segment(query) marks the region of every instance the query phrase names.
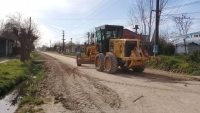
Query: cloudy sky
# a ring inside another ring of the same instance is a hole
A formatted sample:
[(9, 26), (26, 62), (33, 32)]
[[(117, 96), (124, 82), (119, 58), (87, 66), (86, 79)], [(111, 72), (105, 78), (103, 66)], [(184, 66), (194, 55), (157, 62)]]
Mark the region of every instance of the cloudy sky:
[[(41, 34), (41, 38), (39, 42), (40, 45), (49, 45), (51, 39), (51, 43), (61, 41), (62, 37), (62, 32), (64, 29), (65, 33), (66, 42), (69, 42), (72, 37), (73, 42), (78, 42), (83, 43), (86, 39), (86, 32), (94, 30), (94, 27), (99, 26), (105, 24), (111, 24), (122, 25), (131, 30), (131, 26), (127, 26), (129, 25), (128, 20), (128, 11), (130, 8), (133, 0), (1, 0), (0, 9), (1, 13), (0, 14), (0, 20), (6, 19), (6, 15), (10, 14), (14, 14), (18, 12), (22, 13), (25, 18), (31, 17), (33, 21), (38, 22)], [(200, 31), (200, 19), (200, 15), (199, 11), (200, 3), (184, 5), (180, 6), (181, 4), (185, 4), (194, 2), (199, 0), (168, 0), (170, 1), (167, 5), (168, 9), (164, 10), (164, 13), (168, 14), (191, 13), (187, 15), (195, 19), (193, 20), (193, 24), (189, 32), (193, 32)], [(167, 20), (160, 25), (163, 29), (174, 30), (173, 23), (169, 18), (165, 17)], [(175, 8), (172, 6), (177, 6)]]

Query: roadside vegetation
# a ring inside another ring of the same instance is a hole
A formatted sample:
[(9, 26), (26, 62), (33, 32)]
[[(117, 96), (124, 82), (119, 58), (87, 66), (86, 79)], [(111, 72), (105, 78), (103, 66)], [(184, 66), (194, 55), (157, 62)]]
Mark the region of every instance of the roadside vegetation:
[(25, 95), (20, 101), (19, 105), (24, 107), (21, 108), (20, 106), (16, 112), (23, 113), (27, 113), (27, 112), (31, 113), (38, 112), (43, 109), (38, 109), (36, 110), (29, 106), (30, 105), (40, 105), (44, 103), (42, 99), (35, 96), (36, 92), (38, 91), (38, 87), (41, 80), (45, 77), (46, 77), (45, 71), (45, 67), (43, 63), (44, 62), (34, 62), (32, 61), (37, 61), (42, 60), (42, 56), (37, 52), (36, 51), (32, 52), (30, 56), (31, 56), (30, 67), (32, 68), (29, 68), (30, 75), (27, 80), (29, 84), (28, 87), (24, 88), (24, 92), (26, 93), (26, 97)]
[(0, 61), (3, 61), (5, 59), (1, 58), (0, 57)]
[(162, 70), (174, 72), (179, 73), (188, 74), (198, 76), (200, 76), (200, 51), (195, 51), (190, 54), (178, 55), (172, 56), (160, 55), (161, 61), (158, 62), (154, 61), (148, 61), (147, 66), (148, 67), (149, 67)]
[[(30, 73), (30, 75), (28, 79), (29, 85), (29, 87), (25, 88), (24, 91), (26, 92), (27, 96), (26, 96), (20, 101), (20, 105), (27, 103), (31, 103), (30, 102), (36, 105), (44, 104), (42, 103), (44, 102), (40, 99), (38, 99), (34, 98), (36, 91), (37, 93), (39, 82), (46, 76), (45, 71), (45, 69), (44, 64), (41, 63), (37, 64), (39, 63), (34, 64), (36, 63), (30, 63), (30, 67), (31, 67), (29, 71)], [(31, 55), (30, 55), (32, 60), (41, 60), (42, 58), (42, 57), (39, 53), (34, 51), (34, 53), (33, 51)]]
[(11, 60), (5, 63), (0, 64), (0, 94), (1, 96), (10, 90), (15, 86), (23, 81), (28, 78), (28, 76), (29, 64), (27, 63), (23, 63), (19, 61), (21, 60)]
[[(44, 74), (44, 66), (41, 64), (34, 64), (30, 61), (37, 59), (41, 59), (42, 57), (36, 52), (32, 52), (31, 55), (31, 60), (23, 63), (24, 62), (20, 62), (20, 60), (11, 60), (7, 62), (0, 64), (0, 96), (1, 96), (8, 92), (23, 81), (32, 79), (33, 76), (39, 76), (35, 78), (36, 82), (37, 82), (40, 77)], [(32, 87), (31, 89), (33, 89)]]

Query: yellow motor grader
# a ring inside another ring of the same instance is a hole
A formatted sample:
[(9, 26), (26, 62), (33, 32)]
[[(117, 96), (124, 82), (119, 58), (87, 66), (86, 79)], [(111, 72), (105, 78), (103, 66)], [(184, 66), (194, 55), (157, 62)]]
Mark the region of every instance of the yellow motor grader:
[(94, 42), (94, 34), (91, 33), (90, 36), (90, 44), (86, 45), (86, 43), (84, 46), (80, 46), (79, 49), (85, 49), (85, 55), (83, 56), (82, 57), (80, 52), (77, 52), (76, 54), (76, 58), (77, 66), (81, 66), (81, 64), (94, 64), (94, 61), (97, 54), (99, 53), (97, 48), (97, 44), (95, 43)]
[(97, 71), (104, 71), (108, 73), (115, 73), (119, 67), (124, 70), (132, 69), (134, 71), (139, 72), (143, 72), (145, 68), (145, 64), (147, 60), (155, 59), (159, 59), (156, 57), (150, 57), (147, 52), (147, 51), (141, 49), (141, 41), (138, 39), (122, 39), (123, 30), (123, 26), (111, 25), (102, 25), (104, 26), (97, 27), (95, 28), (96, 32), (96, 42), (92, 45), (86, 47), (86, 56), (82, 57), (78, 51), (77, 56), (77, 66), (81, 66), (81, 64), (95, 64), (95, 67)]

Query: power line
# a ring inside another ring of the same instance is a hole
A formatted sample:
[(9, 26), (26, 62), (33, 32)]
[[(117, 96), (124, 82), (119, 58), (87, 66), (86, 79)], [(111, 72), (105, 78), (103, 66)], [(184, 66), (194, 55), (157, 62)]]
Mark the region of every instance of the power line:
[(173, 14), (169, 14), (163, 13), (165, 14), (167, 15), (163, 15), (161, 16), (172, 15), (178, 15), (189, 14), (193, 14), (200, 13), (200, 12), (191, 12), (187, 13), (183, 13)]
[(177, 8), (188, 6), (193, 5), (199, 4), (200, 2), (200, 1), (194, 1), (196, 2), (192, 2), (188, 3), (175, 6), (168, 7), (164, 8), (165, 10)]
[(56, 29), (60, 31), (63, 30), (58, 28), (51, 26), (53, 25), (49, 25), (42, 23), (40, 24), (42, 24), (49, 27)]
[[(91, 15), (95, 12), (102, 8), (102, 6), (104, 6), (112, 0), (109, 0), (109, 1), (102, 5), (101, 7), (94, 11), (89, 15), (84, 18), (83, 18), (80, 20), (85, 19)], [(101, 2), (91, 9), (91, 11), (103, 1), (103, 0)], [(74, 23), (71, 25), (77, 25), (75, 24), (79, 23), (79, 21), (74, 24)]]
[(79, 24), (82, 25), (86, 23), (93, 18), (97, 16), (111, 7), (120, 1), (121, 0), (119, 0), (117, 1), (105, 9), (93, 16), (92, 18), (88, 19), (88, 21), (83, 22), (85, 23)]
[[(83, 27), (73, 27), (69, 26), (57, 25), (48, 23), (48, 25), (46, 23), (45, 25), (49, 26), (55, 28), (57, 28), (52, 26), (55, 26), (61, 27), (74, 28), (81, 28)], [(119, 20), (130, 19), (128, 18), (113, 18), (111, 19), (90, 19), (93, 20), (100, 20), (98, 21), (103, 20), (108, 20), (121, 19)], [(83, 28), (83, 29), (84, 29), (85, 28)]]
[[(129, 19), (127, 18), (109, 18), (111, 19), (107, 18), (102, 18), (98, 19), (89, 19), (92, 20), (107, 20), (120, 19)], [(83, 20), (81, 19), (65, 19), (63, 18), (64, 19), (59, 18), (61, 19), (57, 18), (59, 19), (53, 18), (55, 19), (44, 19), (47, 20)], [(37, 19), (39, 19), (38, 17)], [(86, 20), (87, 20), (87, 19), (86, 18)]]

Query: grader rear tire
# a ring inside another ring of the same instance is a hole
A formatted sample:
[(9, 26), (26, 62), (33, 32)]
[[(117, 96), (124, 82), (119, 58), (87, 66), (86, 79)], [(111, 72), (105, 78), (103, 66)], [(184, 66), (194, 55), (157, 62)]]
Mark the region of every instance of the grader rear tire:
[(103, 71), (104, 69), (104, 59), (105, 55), (102, 53), (98, 53), (95, 58), (95, 67), (97, 71)]
[(112, 54), (107, 54), (104, 59), (104, 64), (105, 62), (104, 68), (107, 73), (111, 74), (116, 72), (118, 67), (118, 62), (116, 57)]
[(78, 58), (82, 57), (81, 56), (81, 53), (79, 52), (77, 52), (76, 55), (76, 60), (77, 66), (81, 66), (82, 65), (78, 62)]

